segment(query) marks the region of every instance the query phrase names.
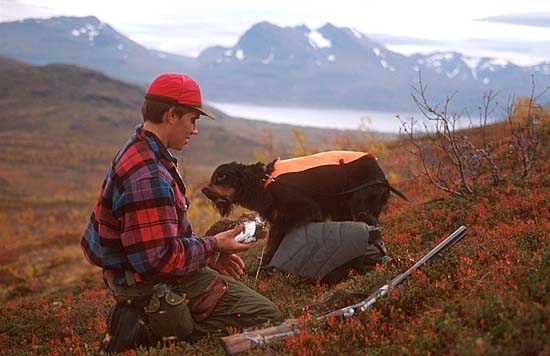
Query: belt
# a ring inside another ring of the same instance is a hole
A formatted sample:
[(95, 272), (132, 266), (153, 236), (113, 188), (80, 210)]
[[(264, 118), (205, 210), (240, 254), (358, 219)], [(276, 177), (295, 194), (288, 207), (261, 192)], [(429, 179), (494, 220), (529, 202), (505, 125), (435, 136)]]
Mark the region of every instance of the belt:
[(165, 283), (149, 284), (144, 284), (138, 283), (132, 286), (127, 286), (117, 285), (111, 286), (115, 289), (116, 293), (122, 296), (135, 297), (149, 297), (155, 295), (158, 297), (164, 296), (167, 292), (171, 290), (171, 286)]

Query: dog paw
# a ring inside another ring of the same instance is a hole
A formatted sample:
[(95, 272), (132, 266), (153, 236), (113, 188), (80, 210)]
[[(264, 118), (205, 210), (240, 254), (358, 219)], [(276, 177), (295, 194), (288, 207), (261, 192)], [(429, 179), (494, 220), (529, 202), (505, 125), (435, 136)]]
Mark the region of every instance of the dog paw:
[[(257, 276), (257, 279), (262, 280), (266, 278), (269, 278), (276, 274), (276, 270), (275, 268), (270, 266), (263, 265), (258, 268), (258, 270), (249, 272), (248, 275), (256, 278)], [(258, 259), (260, 258), (259, 256)]]

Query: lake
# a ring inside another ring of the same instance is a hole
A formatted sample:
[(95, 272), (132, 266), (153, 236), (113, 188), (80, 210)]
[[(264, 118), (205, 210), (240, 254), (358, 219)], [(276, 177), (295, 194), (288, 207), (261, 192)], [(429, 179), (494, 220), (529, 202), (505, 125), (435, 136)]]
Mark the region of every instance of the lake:
[[(433, 122), (427, 121), (420, 112), (403, 112), (397, 111), (391, 112), (353, 109), (355, 110), (309, 108), (264, 106), (249, 104), (241, 104), (222, 102), (207, 102), (206, 104), (217, 108), (234, 117), (265, 121), (273, 123), (323, 128), (346, 129), (356, 130), (360, 127), (364, 130), (369, 130), (387, 133), (398, 133), (401, 126), (400, 121), (396, 118), (396, 114), (408, 122), (411, 117), (418, 121), (415, 127), (415, 131), (422, 132), (426, 131), (422, 122), (427, 122), (429, 128), (433, 128)], [(464, 115), (457, 123), (456, 128), (465, 128), (471, 126), (468, 117)], [(471, 116), (475, 127), (479, 122), (479, 112)], [(503, 120), (502, 118), (494, 117), (488, 119), (488, 123)], [(363, 120), (364, 125), (360, 126)]]
[(349, 129), (355, 130), (359, 128), (363, 120), (367, 128), (374, 131), (393, 133), (399, 133), (400, 121), (395, 117), (398, 113), (402, 118), (408, 118), (412, 115), (420, 118), (419, 114), (403, 112), (385, 112), (381, 111), (333, 109), (287, 107), (263, 106), (248, 104), (240, 104), (221, 102), (209, 102), (206, 104), (215, 107), (234, 117), (265, 121), (273, 123), (281, 123), (299, 126), (306, 126), (324, 128)]

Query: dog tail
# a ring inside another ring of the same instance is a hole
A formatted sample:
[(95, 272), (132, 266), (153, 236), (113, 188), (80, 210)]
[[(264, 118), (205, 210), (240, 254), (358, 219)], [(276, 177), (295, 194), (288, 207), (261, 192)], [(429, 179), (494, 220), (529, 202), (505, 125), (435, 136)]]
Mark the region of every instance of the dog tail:
[(388, 185), (388, 186), (391, 192), (392, 192), (409, 203), (414, 205), (415, 203), (407, 197), (400, 191), (395, 188), (389, 184)]
[(389, 184), (388, 185), (390, 191), (397, 195), (401, 198), (408, 202), (410, 204), (415, 206), (429, 204), (433, 202), (440, 201), (444, 200), (444, 198), (435, 198), (427, 201), (417, 202), (411, 200), (407, 197), (401, 192)]

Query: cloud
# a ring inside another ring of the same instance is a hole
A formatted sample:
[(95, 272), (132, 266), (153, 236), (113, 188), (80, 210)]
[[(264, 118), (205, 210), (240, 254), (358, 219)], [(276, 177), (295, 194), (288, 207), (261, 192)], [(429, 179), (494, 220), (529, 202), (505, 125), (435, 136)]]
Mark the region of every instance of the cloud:
[(523, 13), (521, 14), (512, 14), (497, 16), (492, 16), (480, 19), (478, 21), (492, 22), (510, 24), (521, 25), (525, 26), (538, 27), (550, 28), (550, 13)]
[(6, 22), (18, 20), (25, 18), (46, 18), (54, 16), (55, 12), (50, 8), (46, 6), (29, 4), (25, 4), (18, 0), (0, 0), (0, 22)]
[(231, 25), (225, 27), (208, 22), (208, 20), (195, 20), (197, 21), (186, 22), (175, 24), (164, 23), (159, 25), (155, 24), (141, 23), (122, 25), (118, 27), (122, 33), (126, 34), (133, 40), (149, 48), (153, 48), (178, 54), (196, 56), (204, 49), (213, 45), (232, 46), (236, 43), (242, 32), (241, 28), (237, 26)]

